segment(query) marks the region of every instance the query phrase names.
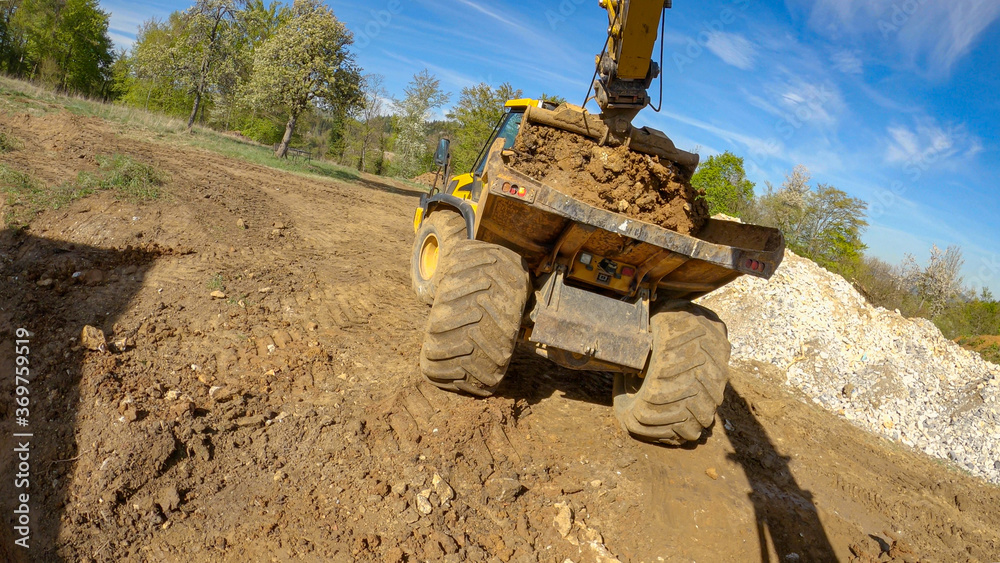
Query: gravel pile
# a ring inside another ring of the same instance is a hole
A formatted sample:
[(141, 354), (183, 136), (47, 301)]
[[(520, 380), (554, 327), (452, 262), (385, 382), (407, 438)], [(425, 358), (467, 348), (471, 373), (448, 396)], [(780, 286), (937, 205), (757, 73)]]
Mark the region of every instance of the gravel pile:
[(1000, 485), (1000, 367), (944, 338), (931, 322), (921, 319), (906, 319), (895, 312), (870, 306), (847, 281), (788, 251), (784, 262), (770, 281), (745, 276), (701, 300), (702, 304), (716, 311), (727, 324), (733, 347), (733, 363), (752, 370), (768, 364), (784, 374), (788, 385), (799, 390), (815, 402), (862, 427), (936, 457), (950, 460), (972, 473)]

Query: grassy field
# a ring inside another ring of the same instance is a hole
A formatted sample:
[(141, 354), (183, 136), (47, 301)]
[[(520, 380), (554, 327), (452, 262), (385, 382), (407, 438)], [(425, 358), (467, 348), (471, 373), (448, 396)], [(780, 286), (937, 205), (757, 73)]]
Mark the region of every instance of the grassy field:
[(3, 217), (4, 227), (19, 228), (28, 225), (35, 216), (44, 209), (59, 209), (76, 200), (99, 191), (112, 190), (125, 200), (142, 201), (157, 199), (161, 196), (160, 188), (168, 178), (161, 172), (148, 164), (137, 161), (125, 155), (99, 155), (97, 159), (100, 169), (98, 173), (80, 173), (74, 181), (48, 187), (29, 175), (12, 169), (0, 163), (0, 192), (6, 196), (6, 204)]
[[(253, 143), (239, 137), (196, 125), (191, 132), (186, 132), (186, 122), (177, 118), (118, 104), (109, 104), (79, 97), (62, 95), (36, 86), (30, 83), (0, 76), (0, 111), (15, 113), (27, 112), (36, 115), (65, 110), (78, 115), (97, 117), (120, 125), (126, 130), (144, 131), (153, 134), (157, 140), (205, 149), (233, 158), (298, 174), (328, 178), (341, 181), (357, 181), (362, 175), (355, 169), (338, 165), (321, 159), (280, 159), (275, 157), (271, 147)], [(396, 179), (414, 189), (427, 190), (423, 186), (406, 179)], [(0, 138), (0, 143), (7, 142)]]

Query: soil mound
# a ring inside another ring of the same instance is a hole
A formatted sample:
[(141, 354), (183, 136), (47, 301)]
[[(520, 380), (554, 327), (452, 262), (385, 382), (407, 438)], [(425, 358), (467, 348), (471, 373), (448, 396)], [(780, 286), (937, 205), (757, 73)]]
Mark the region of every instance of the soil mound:
[(443, 183), (444, 183), (441, 178), (440, 175), (434, 172), (426, 172), (415, 177), (411, 180), (417, 183), (432, 187), (434, 187), (435, 181), (437, 178), (438, 187), (442, 187)]
[(703, 194), (693, 188), (673, 162), (662, 161), (655, 156), (634, 152), (625, 147), (600, 146), (595, 141), (573, 133), (539, 125), (524, 125), (513, 147), (517, 155), (513, 162), (513, 168), (583, 202), (688, 235), (697, 233), (709, 218), (708, 207)]
[(97, 169), (96, 154), (112, 155), (123, 150), (112, 129), (108, 124), (96, 118), (75, 115), (65, 112), (59, 112), (35, 116), (28, 114), (4, 115), (3, 120), (10, 133), (24, 145), (20, 149), (3, 155), (3, 162), (14, 169), (29, 174), (36, 179), (51, 185), (58, 185), (82, 171), (92, 171)]

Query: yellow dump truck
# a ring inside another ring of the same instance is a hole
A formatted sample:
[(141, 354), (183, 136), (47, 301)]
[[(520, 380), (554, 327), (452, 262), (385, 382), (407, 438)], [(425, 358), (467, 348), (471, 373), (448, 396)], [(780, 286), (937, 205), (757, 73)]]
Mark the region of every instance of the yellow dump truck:
[[(514, 142), (522, 126), (552, 127), (669, 160), (690, 179), (699, 157), (679, 150), (658, 130), (631, 127), (632, 117), (649, 102), (644, 92), (659, 70), (646, 51), (646, 73), (629, 86), (616, 70), (623, 61), (630, 29), (649, 29), (652, 22), (627, 19), (632, 15), (650, 18), (664, 8), (662, 2), (606, 0), (611, 20), (609, 46), (599, 58), (595, 95), (604, 112), (599, 116), (589, 115), (580, 108), (531, 100), (511, 100), (472, 172), (449, 179), (443, 190), (422, 196), (414, 217), (415, 238), (411, 263), (412, 287), (419, 298), (432, 305), (419, 362), (425, 378), (440, 388), (482, 396), (493, 393), (505, 375), (518, 342), (565, 368), (614, 372), (614, 411), (625, 430), (637, 438), (671, 445), (696, 440), (713, 421), (724, 394), (730, 349), (725, 326), (714, 313), (691, 302), (745, 274), (769, 279), (782, 260), (785, 241), (778, 230), (712, 218), (692, 237), (585, 203), (512, 168)], [(645, 37), (651, 52), (658, 27), (652, 24), (653, 38)]]

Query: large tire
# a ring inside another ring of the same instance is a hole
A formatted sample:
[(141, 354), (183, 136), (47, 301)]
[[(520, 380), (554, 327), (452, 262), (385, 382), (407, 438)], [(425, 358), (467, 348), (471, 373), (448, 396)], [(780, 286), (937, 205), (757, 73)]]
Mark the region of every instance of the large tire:
[(717, 408), (722, 402), (728, 378), (728, 365), (731, 349), (725, 324), (712, 311), (689, 302), (671, 301), (659, 305), (651, 317), (653, 342), (651, 356), (644, 377), (633, 374), (619, 374), (615, 377), (613, 402), (615, 414), (624, 429), (637, 439), (671, 445), (677, 445), (701, 439), (703, 430), (711, 426), (714, 421)]
[(411, 255), (411, 283), (414, 293), (425, 303), (429, 305), (433, 304), (437, 286), (443, 269), (452, 248), (456, 242), (467, 239), (467, 228), (465, 218), (457, 212), (446, 210), (437, 210), (425, 218), (416, 234)]
[(437, 290), (437, 295), (430, 313), (420, 357), (421, 371), (428, 381), (440, 388), (484, 397), (493, 394), (506, 372), (515, 347), (530, 289), (530, 276), (520, 256), (501, 246), (473, 240), (455, 242)]

